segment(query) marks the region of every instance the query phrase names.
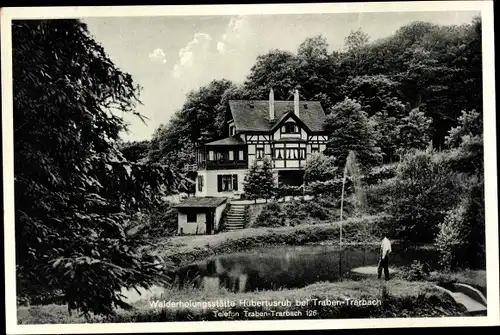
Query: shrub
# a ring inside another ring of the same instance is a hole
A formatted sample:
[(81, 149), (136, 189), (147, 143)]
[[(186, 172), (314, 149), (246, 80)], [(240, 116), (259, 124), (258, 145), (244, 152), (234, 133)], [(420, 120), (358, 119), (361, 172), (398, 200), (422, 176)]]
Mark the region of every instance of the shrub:
[(456, 199), (460, 196), (461, 188), (457, 173), (449, 170), (446, 163), (441, 154), (432, 149), (428, 149), (424, 151), (415, 151), (404, 154), (398, 166), (391, 193), (393, 200), (388, 211), (392, 216), (397, 236), (416, 242), (430, 242), (434, 240), (439, 230), (438, 224), (442, 222), (448, 211), (456, 205)]
[(455, 270), (462, 267), (470, 267), (475, 268), (484, 266), (485, 262), (485, 234), (483, 181), (473, 179), (469, 187), (469, 191), (466, 197), (459, 206), (454, 209), (449, 211), (443, 222), (439, 225), (440, 230), (435, 242), (438, 249), (441, 255), (440, 264), (447, 270)]
[(449, 211), (443, 222), (439, 224), (439, 232), (436, 238), (436, 245), (440, 253), (440, 258), (439, 263), (446, 270), (455, 270), (460, 262), (465, 242), (464, 229), (464, 210), (463, 206), (460, 206), (450, 211)]
[(392, 189), (394, 181), (393, 179), (389, 180), (386, 180), (380, 183), (371, 185), (367, 185), (365, 188), (365, 192), (366, 208), (369, 214), (376, 214), (382, 212), (386, 212), (390, 208), (392, 200), (393, 200)]
[(429, 267), (427, 263), (422, 263), (416, 259), (410, 266), (402, 267), (400, 272), (399, 277), (408, 281), (423, 281), (428, 279), (430, 274)]
[(286, 185), (280, 183), (277, 187), (276, 192), (276, 194), (275, 192), (277, 198), (282, 198), (286, 196), (300, 196), (304, 195), (304, 188), (301, 184), (301, 186)]
[(385, 164), (385, 165), (378, 167), (373, 168), (371, 171), (362, 178), (365, 183), (369, 185), (378, 184), (395, 177), (397, 169), (398, 164)]
[[(305, 187), (305, 193), (309, 195), (318, 195), (327, 196), (340, 197), (342, 189), (342, 179), (340, 178), (324, 181), (316, 181), (308, 183)], [(345, 194), (350, 194), (352, 191), (352, 181), (347, 177), (345, 187)]]
[(333, 179), (340, 174), (338, 166), (335, 165), (335, 158), (331, 156), (327, 156), (322, 153), (313, 153), (308, 157), (304, 173), (304, 180), (306, 183), (315, 182), (322, 182), (327, 181)]
[(271, 201), (266, 205), (256, 219), (255, 226), (272, 227), (285, 226), (285, 214), (282, 210), (280, 204), (275, 201)]
[(162, 203), (149, 209), (147, 212), (138, 214), (135, 219), (138, 223), (137, 225), (133, 225), (133, 229), (134, 233), (140, 233), (146, 237), (153, 238), (171, 236), (176, 234), (178, 227), (178, 215), (176, 211), (169, 202)]

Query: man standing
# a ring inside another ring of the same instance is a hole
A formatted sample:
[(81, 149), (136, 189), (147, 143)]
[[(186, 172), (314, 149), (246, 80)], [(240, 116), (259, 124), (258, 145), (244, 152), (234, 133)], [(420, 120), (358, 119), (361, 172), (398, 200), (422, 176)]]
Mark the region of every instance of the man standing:
[(389, 280), (389, 255), (392, 251), (391, 247), (391, 243), (387, 237), (386, 235), (385, 235), (382, 241), (381, 246), (381, 256), (379, 261), (378, 270), (378, 279), (381, 279), (382, 269), (384, 270), (384, 274), (385, 280)]

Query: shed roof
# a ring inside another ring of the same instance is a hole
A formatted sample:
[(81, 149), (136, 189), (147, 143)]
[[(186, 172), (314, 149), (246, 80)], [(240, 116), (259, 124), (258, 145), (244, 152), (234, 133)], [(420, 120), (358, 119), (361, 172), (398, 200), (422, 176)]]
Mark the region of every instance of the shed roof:
[(172, 207), (179, 208), (215, 208), (227, 201), (227, 197), (189, 197), (177, 204)]

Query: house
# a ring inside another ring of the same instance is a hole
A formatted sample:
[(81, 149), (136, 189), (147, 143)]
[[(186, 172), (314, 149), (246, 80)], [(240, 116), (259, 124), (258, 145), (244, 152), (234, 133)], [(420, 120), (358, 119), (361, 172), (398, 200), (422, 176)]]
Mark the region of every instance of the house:
[(226, 129), (226, 137), (216, 141), (206, 143), (197, 150), (197, 175), (195, 196), (200, 197), (214, 196), (221, 197), (238, 198), (243, 192), (243, 182), (249, 168), (256, 160), (259, 165), (264, 157), (270, 157), (278, 182), (289, 185), (301, 185), (307, 158), (314, 152), (323, 152), (326, 147), (328, 136), (323, 128), (325, 113), (319, 101), (300, 101), (298, 89), (294, 91), (294, 101), (288, 101), (274, 100), (274, 94), (271, 88), (268, 100), (229, 100), (228, 107)]
[(191, 197), (185, 199), (173, 206), (178, 212), (178, 235), (199, 234), (213, 234), (218, 230), (222, 215), (223, 212), (227, 204), (227, 198), (223, 197)]

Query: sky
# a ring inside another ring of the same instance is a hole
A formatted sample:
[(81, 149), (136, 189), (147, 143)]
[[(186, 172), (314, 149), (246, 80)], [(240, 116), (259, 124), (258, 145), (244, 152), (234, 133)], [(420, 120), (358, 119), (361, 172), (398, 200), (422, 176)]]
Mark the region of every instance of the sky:
[(139, 118), (124, 115), (125, 120), (129, 123), (129, 132), (122, 135), (123, 140), (137, 141), (150, 139), (155, 129), (162, 124), (167, 124), (172, 115), (182, 107), (188, 92), (200, 88), (215, 79), (228, 79), (236, 83), (242, 83), (259, 55), (266, 53), (272, 49), (278, 49), (296, 52), (298, 47), (306, 38), (322, 34), (329, 43), (331, 51), (343, 48), (345, 39), (351, 31), (360, 28), (373, 40), (389, 36), (402, 26), (414, 21), (425, 21), (442, 25), (470, 23), (474, 16), (479, 16), (478, 12), (384, 12), (382, 13), (342, 13), (297, 15), (205, 16), (103, 17), (83, 18), (90, 32), (103, 47), (113, 62), (123, 71), (131, 74), (135, 82), (142, 87), (140, 98), (142, 105), (137, 107), (137, 111), (148, 118), (145, 125)]

